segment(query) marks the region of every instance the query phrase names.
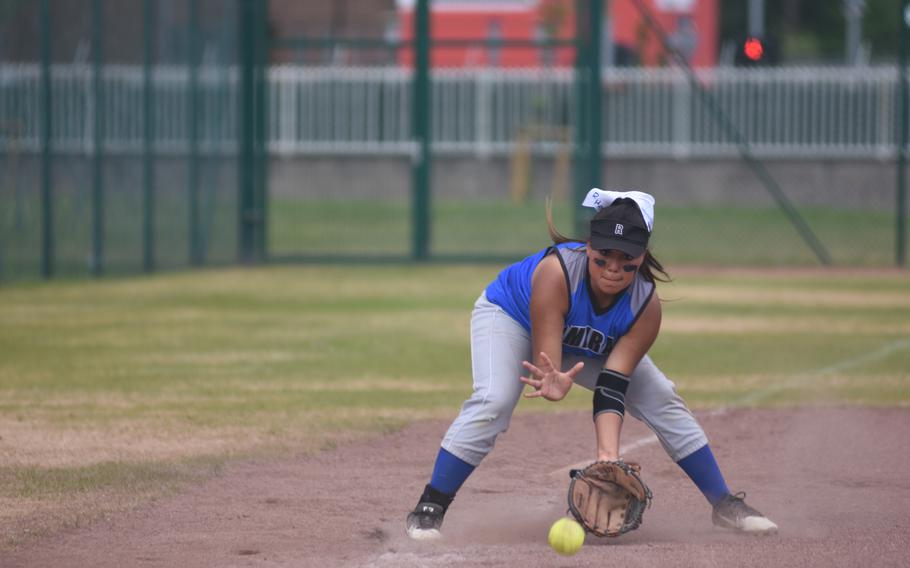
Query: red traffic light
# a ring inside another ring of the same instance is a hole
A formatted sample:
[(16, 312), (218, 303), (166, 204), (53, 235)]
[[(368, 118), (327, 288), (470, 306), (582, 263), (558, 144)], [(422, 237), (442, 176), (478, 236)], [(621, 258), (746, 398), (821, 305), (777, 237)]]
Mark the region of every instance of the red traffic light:
[(764, 54), (764, 48), (760, 39), (750, 37), (746, 39), (743, 48), (743, 52), (748, 59), (756, 62), (761, 60)]

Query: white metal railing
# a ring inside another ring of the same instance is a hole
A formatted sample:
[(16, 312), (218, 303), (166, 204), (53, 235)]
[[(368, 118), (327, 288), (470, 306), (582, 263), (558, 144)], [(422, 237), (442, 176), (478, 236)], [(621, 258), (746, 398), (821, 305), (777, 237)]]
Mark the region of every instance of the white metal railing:
[[(895, 67), (714, 69), (699, 71), (697, 78), (757, 155), (767, 157), (888, 157), (895, 152), (897, 71)], [(280, 154), (331, 153), (401, 154), (411, 152), (411, 71), (399, 68), (339, 68), (283, 66), (268, 70), (268, 134), (270, 151)], [(504, 154), (512, 151), (519, 136), (529, 136), (537, 151), (550, 152), (572, 140), (569, 127), (577, 122), (572, 70), (513, 70), (487, 69), (438, 69), (433, 71), (432, 120), (435, 152), (442, 153)], [(607, 154), (632, 157), (731, 156), (739, 147), (680, 69), (608, 69), (604, 76), (604, 138)], [(52, 144), (55, 152), (89, 153), (93, 152), (95, 104), (91, 66), (77, 64), (52, 66)], [(0, 64), (0, 146), (33, 153), (40, 149), (40, 67), (36, 64)], [(143, 140), (143, 79), (141, 66), (110, 65), (103, 69), (104, 102), (103, 137), (106, 152), (131, 154), (141, 151)], [(199, 147), (201, 152), (233, 152), (237, 145), (238, 83), (235, 67), (203, 67), (199, 73)], [(153, 70), (155, 150), (160, 153), (177, 154), (188, 151), (189, 76), (187, 67), (159, 66)]]

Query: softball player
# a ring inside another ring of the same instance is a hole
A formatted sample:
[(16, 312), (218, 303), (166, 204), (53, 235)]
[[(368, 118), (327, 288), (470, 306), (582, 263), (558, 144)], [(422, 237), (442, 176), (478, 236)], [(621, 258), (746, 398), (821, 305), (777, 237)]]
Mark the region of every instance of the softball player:
[(618, 460), (620, 432), (626, 410), (652, 428), (666, 452), (687, 474), (713, 507), (713, 524), (750, 533), (774, 533), (777, 525), (744, 502), (744, 494), (731, 495), (703, 431), (670, 381), (646, 355), (658, 334), (662, 310), (656, 291), (656, 281), (668, 281), (667, 273), (647, 249), (654, 219), (654, 197), (642, 192), (615, 192), (592, 189), (583, 203), (598, 210), (590, 224), (590, 238), (585, 242), (564, 237), (555, 228), (548, 210), (548, 225), (554, 245), (504, 269), (475, 302), (471, 322), (473, 393), (443, 438), (432, 475), (407, 522), (407, 533), (414, 539), (438, 538), (444, 515), (462, 484), (492, 449), (498, 434), (506, 430), (525, 385), (534, 388), (525, 397), (561, 401), (575, 382), (593, 391), (593, 411), (598, 460)]

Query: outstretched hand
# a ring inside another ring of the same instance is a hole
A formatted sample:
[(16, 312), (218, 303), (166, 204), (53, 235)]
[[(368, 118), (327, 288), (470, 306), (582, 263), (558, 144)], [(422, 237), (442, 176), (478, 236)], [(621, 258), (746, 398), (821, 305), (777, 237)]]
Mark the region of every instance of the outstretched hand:
[(575, 377), (584, 366), (584, 362), (579, 362), (568, 371), (562, 372), (556, 369), (546, 353), (540, 352), (541, 367), (538, 367), (527, 361), (523, 361), (522, 365), (531, 373), (531, 377), (519, 377), (522, 382), (536, 389), (523, 395), (527, 398), (542, 397), (551, 401), (558, 401), (564, 398), (571, 388)]

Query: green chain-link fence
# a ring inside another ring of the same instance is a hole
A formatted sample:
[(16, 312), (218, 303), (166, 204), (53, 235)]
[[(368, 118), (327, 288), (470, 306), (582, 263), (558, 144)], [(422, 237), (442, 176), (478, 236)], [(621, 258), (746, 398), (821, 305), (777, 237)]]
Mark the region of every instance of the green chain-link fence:
[(4, 1), (0, 22), (2, 42), (2, 100), (4, 180), (0, 194), (0, 279), (7, 281), (43, 277), (132, 273), (197, 265), (235, 262), (238, 257), (238, 97), (238, 2), (231, 0), (123, 0), (43, 0), (32, 2)]
[(205, 265), (264, 261), (509, 260), (548, 243), (543, 202), (551, 196), (558, 227), (581, 237), (587, 213), (579, 209), (582, 194), (592, 186), (650, 191), (658, 197), (654, 250), (664, 262), (727, 265), (890, 265), (899, 256), (905, 225), (894, 161), (902, 157), (906, 78), (899, 80), (899, 66), (833, 69), (657, 69), (605, 67), (600, 54), (610, 6), (591, 0), (571, 0), (534, 35), (513, 35), (500, 23), (470, 35), (431, 14), (432, 2), (295, 3), (246, 0), (7, 0), (0, 4), (0, 111), (0, 282), (65, 276), (118, 274)]

